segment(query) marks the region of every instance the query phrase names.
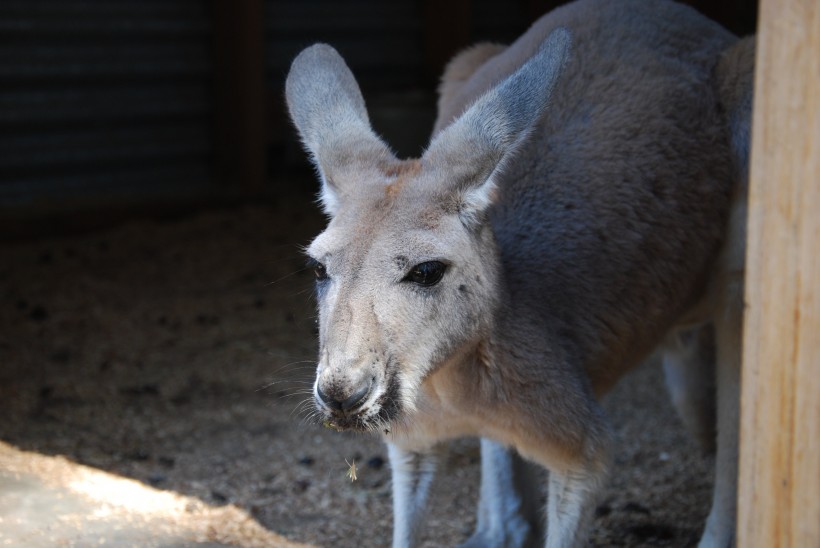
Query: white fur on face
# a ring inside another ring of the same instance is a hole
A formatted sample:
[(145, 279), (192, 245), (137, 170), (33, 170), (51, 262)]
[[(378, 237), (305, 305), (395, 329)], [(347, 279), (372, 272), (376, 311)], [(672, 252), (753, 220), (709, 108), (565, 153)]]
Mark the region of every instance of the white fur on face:
[[(366, 380), (374, 384), (360, 418), (375, 423), (385, 399), (391, 398), (404, 417), (415, 414), (422, 383), (430, 373), (468, 345), (475, 345), (487, 328), (484, 322), (493, 315), (493, 261), (487, 262), (486, 242), (465, 226), (458, 214), (441, 212), (437, 219), (421, 222), (398, 211), (397, 216), (386, 215), (364, 231), (369, 237), (349, 237), (348, 225), (368, 225), (359, 215), (338, 215), (309, 248), (308, 254), (325, 265), (328, 275), (319, 292), (320, 340), (320, 358), (316, 381), (349, 392)], [(430, 261), (438, 261), (448, 265), (444, 277), (433, 287), (422, 287), (404, 279), (414, 266)]]

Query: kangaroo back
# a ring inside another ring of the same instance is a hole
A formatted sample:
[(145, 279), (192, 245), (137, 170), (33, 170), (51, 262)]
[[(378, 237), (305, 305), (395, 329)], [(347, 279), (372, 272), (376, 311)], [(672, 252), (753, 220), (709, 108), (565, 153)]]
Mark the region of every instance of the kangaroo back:
[(528, 142), (499, 178), (499, 200), (492, 216), (512, 308), (534, 316), (563, 347), (564, 356), (578, 358), (600, 393), (655, 346), (658, 339), (683, 313), (702, 298), (712, 262), (721, 244), (732, 188), (728, 130), (722, 120), (718, 90), (713, 75), (720, 53), (737, 40), (731, 34), (689, 9), (674, 3), (584, 1), (562, 7), (539, 21), (509, 48), (488, 58), (451, 96), (444, 96), (436, 129), (441, 130), (478, 96), (513, 71), (555, 27), (567, 27), (573, 34), (573, 48), (566, 72), (552, 96), (550, 106)]

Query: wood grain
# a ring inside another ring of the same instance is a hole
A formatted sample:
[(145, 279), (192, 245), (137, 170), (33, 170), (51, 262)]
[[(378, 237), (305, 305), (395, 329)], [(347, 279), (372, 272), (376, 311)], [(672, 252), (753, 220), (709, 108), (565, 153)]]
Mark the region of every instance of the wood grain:
[(216, 181), (239, 194), (250, 195), (260, 194), (264, 189), (267, 172), (266, 160), (267, 96), (265, 84), (264, 7), (263, 0), (237, 0), (230, 2), (211, 0), (213, 31), (214, 114), (214, 167)]
[(749, 210), (740, 460), (738, 547), (820, 547), (820, 294), (820, 112), (820, 4), (814, 0), (760, 0)]

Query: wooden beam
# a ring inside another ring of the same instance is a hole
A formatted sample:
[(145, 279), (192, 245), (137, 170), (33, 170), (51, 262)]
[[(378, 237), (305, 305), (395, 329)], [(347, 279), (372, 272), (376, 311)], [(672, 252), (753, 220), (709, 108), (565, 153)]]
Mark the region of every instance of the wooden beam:
[(815, 0), (760, 0), (750, 185), (743, 373), (739, 492), (738, 547), (820, 547), (820, 4)]
[(430, 0), (424, 0), (422, 4), (424, 27), (424, 53), (425, 57), (424, 76), (429, 86), (437, 86), (445, 66), (457, 52), (469, 45), (472, 23), (472, 5), (471, 0), (449, 0), (445, 2)]
[(214, 161), (215, 177), (219, 183), (232, 187), (244, 194), (255, 194), (263, 191), (266, 175), (266, 130), (267, 122), (265, 77), (264, 24), (264, 0), (211, 0), (212, 11), (214, 55)]

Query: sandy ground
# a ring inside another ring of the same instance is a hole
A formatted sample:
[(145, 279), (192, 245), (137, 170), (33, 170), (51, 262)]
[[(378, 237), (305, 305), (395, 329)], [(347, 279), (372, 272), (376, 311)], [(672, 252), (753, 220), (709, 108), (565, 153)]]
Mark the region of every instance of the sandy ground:
[(197, 546), (201, 548), (215, 548), (236, 545), (263, 547), (299, 548), (309, 546), (292, 542), (265, 529), (245, 511), (233, 505), (214, 506), (205, 504), (195, 498), (153, 488), (142, 483), (72, 462), (63, 457), (50, 457), (17, 449), (0, 441), (0, 544), (32, 547), (104, 545), (113, 546), (170, 547)]
[[(315, 330), (311, 273), (306, 271), (300, 249), (323, 225), (308, 196), (298, 195), (269, 205), (214, 211), (175, 221), (133, 221), (116, 228), (85, 235), (0, 245), (0, 441), (0, 484), (0, 544), (24, 545), (45, 511), (59, 520), (61, 510), (48, 489), (74, 487), (63, 478), (94, 468), (111, 481), (132, 479), (155, 495), (182, 497), (163, 504), (147, 496), (143, 507), (106, 503), (105, 491), (78, 493), (93, 507), (103, 507), (114, 520), (134, 512), (160, 520), (182, 545), (210, 542), (239, 545), (275, 545), (279, 538), (322, 546), (388, 546), (391, 526), (389, 465), (381, 441), (366, 436), (334, 433), (305, 421), (307, 392), (314, 368)], [(618, 438), (614, 475), (597, 513), (592, 543), (597, 546), (694, 546), (708, 510), (711, 480), (709, 462), (689, 438), (669, 405), (658, 367), (650, 363), (626, 377), (605, 402)], [(438, 481), (424, 546), (450, 546), (467, 537), (473, 525), (478, 481), (478, 454), (474, 442), (456, 443)], [(106, 538), (89, 522), (66, 533), (64, 545), (95, 545)], [(135, 546), (147, 538), (164, 539), (151, 521), (131, 529)], [(11, 517), (26, 501), (24, 485), (43, 486), (27, 514)], [(359, 481), (348, 480), (346, 463), (356, 459)], [(230, 533), (241, 522), (244, 533)]]

